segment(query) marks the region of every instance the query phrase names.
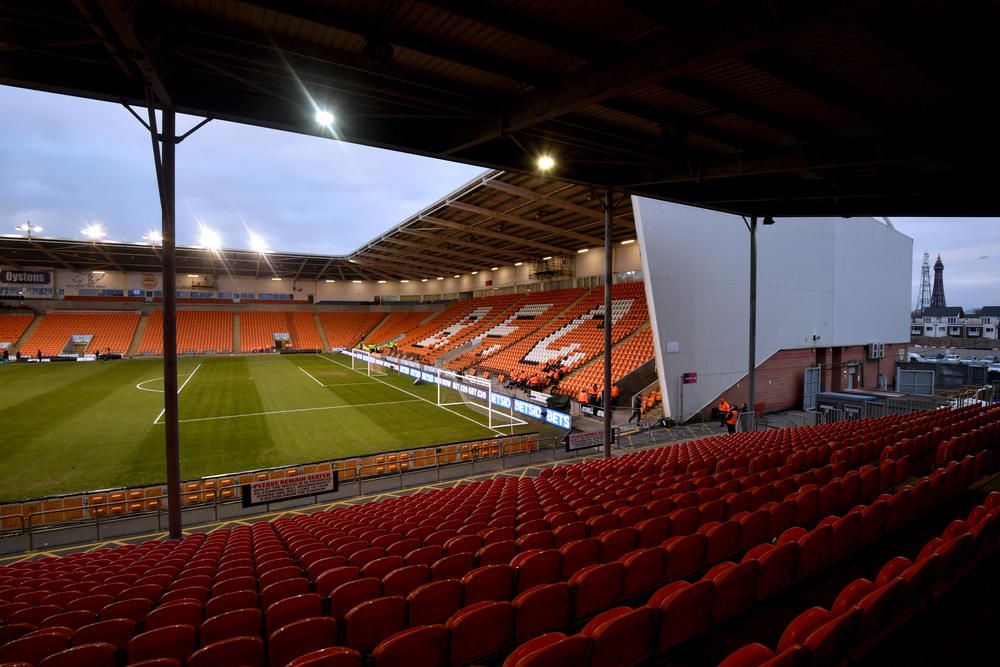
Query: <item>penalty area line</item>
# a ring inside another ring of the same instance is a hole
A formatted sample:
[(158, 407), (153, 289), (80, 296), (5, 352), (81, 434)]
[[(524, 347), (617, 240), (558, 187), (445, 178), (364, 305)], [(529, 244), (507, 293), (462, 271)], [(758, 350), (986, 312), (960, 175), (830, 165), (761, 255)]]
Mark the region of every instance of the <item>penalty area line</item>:
[(406, 400), (357, 404), (348, 404), (342, 405), (292, 409), (229, 415), (199, 418), (185, 419), (178, 420), (181, 423), (185, 423), (232, 419), (246, 417), (262, 416), (293, 413), (334, 410), (339, 409), (371, 407), (419, 402), (415, 399), (410, 400)]
[[(430, 400), (413, 393), (384, 381), (376, 378), (370, 378), (380, 383), (414, 397), (431, 405), (452, 413), (498, 435), (505, 435), (502, 431), (492, 428), (456, 411), (436, 403)], [(317, 355), (319, 357), (337, 365), (345, 368), (364, 376), (364, 373), (323, 355)]]
[[(184, 381), (178, 388), (177, 392), (178, 396), (194, 376), (200, 368), (202, 364), (198, 364), (188, 377)], [(165, 407), (159, 414), (156, 418), (153, 423), (155, 425), (159, 423), (165, 412)]]
[(298, 369), (304, 373), (311, 379), (319, 385), (319, 386), (324, 387), (326, 386), (310, 373), (301, 366), (297, 366)]

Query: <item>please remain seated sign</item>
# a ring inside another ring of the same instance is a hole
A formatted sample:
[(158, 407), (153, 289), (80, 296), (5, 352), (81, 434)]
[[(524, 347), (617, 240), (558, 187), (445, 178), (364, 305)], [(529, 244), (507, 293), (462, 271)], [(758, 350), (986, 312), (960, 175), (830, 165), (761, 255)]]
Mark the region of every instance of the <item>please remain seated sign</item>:
[(286, 500), (338, 491), (338, 482), (335, 471), (327, 471), (271, 480), (261, 481), (242, 485), (242, 507), (248, 507)]

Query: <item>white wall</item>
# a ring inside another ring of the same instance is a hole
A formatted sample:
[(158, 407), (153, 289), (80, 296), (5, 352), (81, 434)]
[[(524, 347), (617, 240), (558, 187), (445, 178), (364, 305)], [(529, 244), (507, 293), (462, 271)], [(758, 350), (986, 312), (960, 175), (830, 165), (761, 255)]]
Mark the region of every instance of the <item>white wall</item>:
[[(869, 218), (779, 219), (773, 226), (758, 225), (758, 299), (756, 360), (758, 365), (779, 350), (868, 344), (908, 342), (912, 240), (880, 221)], [(684, 415), (691, 415), (746, 375), (748, 358), (749, 234), (741, 217), (633, 196), (634, 209), (662, 391), (672, 415), (679, 415), (680, 375), (686, 372), (698, 372), (698, 382), (684, 387)]]

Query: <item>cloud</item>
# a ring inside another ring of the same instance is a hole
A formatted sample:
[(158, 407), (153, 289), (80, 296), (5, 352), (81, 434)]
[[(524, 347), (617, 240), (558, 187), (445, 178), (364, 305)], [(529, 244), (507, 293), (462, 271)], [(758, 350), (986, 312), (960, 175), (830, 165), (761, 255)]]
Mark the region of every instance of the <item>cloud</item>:
[[(197, 244), (198, 220), (218, 230), (226, 247), (247, 247), (246, 226), (263, 235), (274, 250), (347, 253), (483, 172), (479, 168), (455, 163), (214, 120), (177, 147), (177, 223), (179, 244)], [(98, 219), (108, 228), (108, 239), (135, 241), (161, 221), (148, 132), (119, 105), (0, 86), (0, 218), (0, 232), (29, 220), (44, 227), (44, 235), (80, 238), (80, 229)], [(199, 118), (178, 117), (179, 133), (194, 125)]]

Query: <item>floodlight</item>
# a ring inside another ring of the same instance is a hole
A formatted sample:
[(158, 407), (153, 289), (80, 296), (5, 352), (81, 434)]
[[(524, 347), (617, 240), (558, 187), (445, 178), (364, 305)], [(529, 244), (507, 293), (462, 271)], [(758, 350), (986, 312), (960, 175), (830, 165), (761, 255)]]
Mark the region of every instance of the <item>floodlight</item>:
[(408, 283), (411, 282), (407, 279), (402, 279), (401, 278), (400, 283)]
[(384, 284), (388, 281), (384, 280), (377, 280), (378, 284)]
[(582, 248), (577, 251), (578, 254), (583, 254), (589, 252), (590, 249), (588, 248)]
[(541, 259), (544, 261), (548, 261), (552, 259), (552, 257), (550, 256), (546, 256)]
[(218, 232), (201, 224), (200, 227), (200, 236), (199, 243), (202, 248), (212, 251), (217, 251), (221, 249), (222, 243), (222, 239)]
[(160, 231), (156, 230), (149, 230), (142, 238), (147, 241), (154, 245), (161, 244), (163, 239)]
[(422, 279), (421, 278), (421, 282), (428, 282), (428, 279), (426, 278)]
[(537, 158), (537, 166), (540, 171), (548, 171), (552, 169), (555, 165), (555, 160), (551, 156), (547, 155), (542, 155)]
[(337, 281), (333, 279), (326, 279), (325, 282), (328, 283), (334, 283)]
[(280, 281), (283, 279), (280, 277), (272, 277), (271, 280), (274, 281)]
[(458, 274), (456, 274), (452, 277), (457, 278), (455, 279), (462, 277)]
[(522, 266), (523, 264), (523, 262), (515, 262), (514, 265), (516, 267)]
[(87, 238), (96, 241), (106, 236), (106, 231), (101, 223), (93, 223), (82, 229), (82, 234)]
[(491, 271), (496, 271), (500, 268), (498, 267), (493, 267), (492, 266)]
[(352, 283), (357, 284), (359, 284), (363, 282), (362, 280), (358, 280), (354, 279), (356, 280), (352, 280)]
[(621, 242), (621, 245), (628, 245), (634, 243), (635, 243), (635, 239), (626, 239)]
[(267, 254), (270, 250), (267, 242), (263, 237), (256, 233), (250, 231), (249, 239), (249, 243), (251, 250), (260, 254)]
[(442, 276), (440, 276), (435, 279), (439, 280), (444, 280), (444, 277)]
[(91, 274), (96, 276), (99, 275), (105, 275), (105, 271), (97, 270), (95, 270), (91, 272)]
[(42, 231), (42, 227), (38, 225), (34, 225), (29, 221), (25, 223), (14, 228), (19, 231), (26, 232), (29, 239), (29, 241), (32, 237), (32, 233), (34, 233)]
[(329, 127), (333, 125), (335, 119), (333, 114), (327, 110), (322, 109), (318, 109), (314, 116), (316, 123), (324, 127)]
[(187, 277), (190, 278), (198, 278), (201, 276), (198, 274), (187, 274)]
[(472, 270), (471, 275), (477, 275), (478, 273), (478, 271), (473, 271)]

